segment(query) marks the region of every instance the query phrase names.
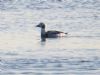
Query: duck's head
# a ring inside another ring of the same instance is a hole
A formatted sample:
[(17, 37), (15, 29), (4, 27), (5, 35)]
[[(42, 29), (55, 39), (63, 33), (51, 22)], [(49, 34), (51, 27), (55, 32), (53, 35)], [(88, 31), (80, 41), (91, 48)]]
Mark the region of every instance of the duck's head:
[(41, 22), (42, 23), (40, 23), (35, 27), (45, 28), (45, 24)]

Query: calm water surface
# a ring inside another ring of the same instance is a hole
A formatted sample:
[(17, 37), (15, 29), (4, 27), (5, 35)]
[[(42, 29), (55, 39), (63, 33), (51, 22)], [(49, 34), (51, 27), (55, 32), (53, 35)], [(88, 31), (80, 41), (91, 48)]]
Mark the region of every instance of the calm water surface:
[[(99, 75), (100, 73), (100, 12), (99, 10), (89, 9), (82, 9), (70, 10), (62, 9), (58, 8), (60, 9), (51, 9), (35, 10), (31, 10), (11, 11), (0, 11), (0, 75)], [(67, 37), (52, 39), (46, 39), (46, 41), (45, 42), (41, 42), (40, 35), (40, 31), (39, 29), (35, 27), (39, 22), (43, 22), (46, 23), (46, 30), (58, 30), (62, 31), (67, 32), (69, 33)]]

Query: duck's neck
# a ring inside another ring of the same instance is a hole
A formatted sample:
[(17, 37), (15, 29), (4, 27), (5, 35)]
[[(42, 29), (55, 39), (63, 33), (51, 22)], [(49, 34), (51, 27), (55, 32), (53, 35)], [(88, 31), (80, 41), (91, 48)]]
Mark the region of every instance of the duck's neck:
[(45, 28), (41, 28), (41, 37), (45, 37)]

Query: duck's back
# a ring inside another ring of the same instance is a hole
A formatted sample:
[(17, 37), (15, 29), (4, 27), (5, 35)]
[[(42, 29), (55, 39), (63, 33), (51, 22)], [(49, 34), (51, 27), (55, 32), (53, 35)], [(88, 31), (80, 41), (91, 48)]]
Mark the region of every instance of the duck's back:
[(46, 34), (46, 36), (50, 38), (55, 37), (60, 37), (61, 34), (65, 34), (65, 33), (58, 31), (47, 31)]

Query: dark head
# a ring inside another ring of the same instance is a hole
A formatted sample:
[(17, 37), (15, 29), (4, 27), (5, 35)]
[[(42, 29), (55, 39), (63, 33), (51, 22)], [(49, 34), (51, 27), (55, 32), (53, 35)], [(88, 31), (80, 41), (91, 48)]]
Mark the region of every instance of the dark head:
[(41, 22), (42, 23), (40, 23), (35, 27), (45, 28), (45, 24)]

